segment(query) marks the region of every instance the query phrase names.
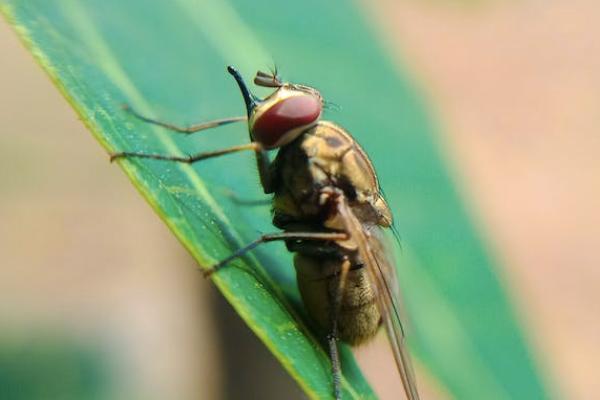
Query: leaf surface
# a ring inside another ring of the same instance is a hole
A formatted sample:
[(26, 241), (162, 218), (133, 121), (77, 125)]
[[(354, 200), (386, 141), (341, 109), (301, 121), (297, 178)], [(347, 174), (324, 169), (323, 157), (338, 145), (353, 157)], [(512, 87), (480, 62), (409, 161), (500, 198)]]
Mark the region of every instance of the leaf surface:
[[(267, 69), (276, 61), (285, 79), (318, 87), (326, 99), (340, 105), (342, 110), (325, 115), (350, 130), (372, 156), (404, 240), (404, 251), (399, 254), (399, 274), (410, 320), (410, 340), (421, 364), (457, 399), (539, 399), (547, 396), (491, 259), (443, 164), (433, 130), (422, 102), (405, 79), (405, 73), (387, 59), (356, 6), (339, 0), (287, 2), (275, 7), (268, 1), (179, 0), (159, 2), (109, 0), (95, 1), (0, 0), (3, 14), (12, 23), (26, 45), (107, 151), (139, 151), (170, 154), (186, 154), (248, 142), (244, 124), (226, 126), (185, 138), (135, 120), (121, 110), (121, 103), (128, 103), (143, 114), (182, 125), (245, 113), (238, 89), (224, 67), (229, 64), (237, 66), (248, 81), (257, 69)], [(268, 207), (242, 207), (231, 200), (230, 191), (247, 200), (263, 199), (252, 154), (236, 154), (191, 166), (147, 160), (126, 160), (119, 163), (148, 202), (202, 266), (208, 266), (265, 232), (273, 231)], [(301, 308), (290, 257), (281, 244), (267, 244), (218, 273), (213, 280), (236, 310), (312, 399), (330, 397), (332, 384), (328, 357), (309, 328)], [(345, 398), (365, 399), (375, 397), (346, 348), (343, 353)]]

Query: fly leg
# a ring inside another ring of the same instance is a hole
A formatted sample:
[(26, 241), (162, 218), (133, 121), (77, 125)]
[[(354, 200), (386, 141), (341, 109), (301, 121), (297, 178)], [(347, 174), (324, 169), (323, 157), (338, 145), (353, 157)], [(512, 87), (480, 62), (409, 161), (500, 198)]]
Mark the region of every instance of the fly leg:
[(269, 166), (270, 162), (268, 154), (261, 144), (257, 142), (252, 142), (245, 144), (218, 150), (197, 153), (185, 156), (174, 156), (161, 154), (157, 154), (137, 152), (117, 152), (109, 154), (111, 162), (117, 159), (126, 158), (140, 158), (169, 161), (191, 164), (207, 159), (247, 150), (250, 150), (255, 152), (261, 183), (266, 194), (273, 192), (272, 183), (272, 179)]
[[(111, 161), (118, 158), (126, 158), (131, 157), (146, 158), (191, 163), (205, 159), (244, 150), (255, 150), (256, 159), (261, 182), (263, 189), (266, 194), (273, 192), (271, 176), (269, 170), (270, 160), (266, 151), (257, 143), (254, 142), (246, 146), (244, 145), (216, 151), (201, 153), (185, 157), (177, 157), (152, 154), (146, 154), (134, 152), (120, 152), (111, 154)], [(177, 133), (189, 134), (233, 123), (247, 120), (246, 116), (229, 117), (192, 125), (187, 127), (183, 127), (144, 116), (140, 114), (129, 106), (125, 104), (122, 108), (138, 119), (151, 124), (163, 127)]]
[(339, 358), (338, 346), (337, 317), (337, 312), (332, 312), (331, 332), (327, 336), (327, 341), (329, 349), (329, 354), (332, 365), (333, 387), (333, 392), (335, 400), (341, 400), (341, 366)]
[(340, 270), (338, 284), (333, 293), (330, 292), (330, 302), (331, 306), (330, 317), (330, 326), (331, 330), (327, 337), (330, 358), (332, 363), (332, 371), (334, 390), (334, 396), (336, 400), (341, 400), (341, 365), (339, 357), (338, 340), (339, 340), (338, 329), (338, 318), (342, 300), (344, 293), (347, 276), (351, 268), (351, 264), (347, 257), (345, 257)]
[(175, 132), (186, 134), (190, 134), (204, 130), (213, 128), (237, 122), (246, 121), (248, 117), (242, 116), (225, 118), (196, 124), (187, 127), (183, 127), (143, 116), (126, 104), (121, 107), (133, 116), (142, 121), (155, 125), (160, 126)]
[(264, 234), (256, 240), (239, 249), (232, 254), (211, 267), (203, 271), (203, 276), (208, 277), (235, 259), (240, 257), (252, 250), (261, 244), (279, 240), (315, 240), (336, 241), (347, 240), (349, 236), (345, 233), (329, 232), (281, 232), (283, 233)]
[(262, 146), (255, 142), (245, 144), (231, 147), (219, 150), (203, 152), (198, 153), (185, 156), (173, 156), (161, 154), (157, 154), (136, 152), (118, 152), (110, 154), (110, 160), (112, 161), (123, 158), (141, 158), (179, 162), (190, 164), (207, 159), (246, 150), (254, 150), (255, 152), (259, 152), (263, 151)]

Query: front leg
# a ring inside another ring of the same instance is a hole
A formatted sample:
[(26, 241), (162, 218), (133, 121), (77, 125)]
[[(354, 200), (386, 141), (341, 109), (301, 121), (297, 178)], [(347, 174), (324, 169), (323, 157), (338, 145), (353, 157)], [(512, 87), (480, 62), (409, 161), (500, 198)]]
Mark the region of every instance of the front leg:
[(155, 125), (163, 127), (177, 133), (190, 134), (209, 129), (229, 124), (248, 120), (246, 116), (240, 116), (224, 118), (214, 120), (200, 123), (185, 127), (147, 117), (138, 113), (127, 104), (123, 104), (122, 109), (142, 121)]
[(265, 194), (273, 193), (273, 181), (268, 154), (261, 144), (257, 142), (252, 142), (219, 150), (198, 153), (186, 156), (173, 156), (169, 155), (135, 152), (117, 152), (109, 154), (111, 162), (118, 159), (127, 158), (140, 158), (178, 162), (192, 164), (206, 159), (218, 157), (224, 155), (243, 151), (250, 150), (255, 152), (260, 179)]

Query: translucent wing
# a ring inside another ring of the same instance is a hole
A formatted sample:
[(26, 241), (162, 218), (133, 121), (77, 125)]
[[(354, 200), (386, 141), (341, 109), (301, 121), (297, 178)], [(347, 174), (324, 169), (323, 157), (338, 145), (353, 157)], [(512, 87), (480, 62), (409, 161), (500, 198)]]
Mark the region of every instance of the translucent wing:
[(406, 344), (404, 332), (399, 313), (399, 302), (397, 298), (397, 281), (394, 266), (390, 263), (383, 245), (381, 228), (374, 225), (365, 225), (358, 219), (343, 197), (338, 204), (338, 211), (343, 218), (345, 227), (351, 238), (356, 243), (360, 255), (366, 267), (370, 281), (375, 287), (377, 291), (378, 306), (382, 315), (383, 322), (393, 351), (396, 363), (406, 395), (409, 400), (419, 400), (417, 388), (411, 361)]

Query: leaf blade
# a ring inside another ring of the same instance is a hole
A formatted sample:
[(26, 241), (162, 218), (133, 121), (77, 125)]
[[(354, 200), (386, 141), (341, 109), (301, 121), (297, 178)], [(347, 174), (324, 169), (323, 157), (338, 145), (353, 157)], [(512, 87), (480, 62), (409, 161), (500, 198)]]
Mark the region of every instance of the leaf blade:
[[(140, 9), (136, 1), (92, 3), (58, 2), (54, 9), (40, 1), (25, 2), (3, 1), (3, 10), (31, 41), (29, 47), (107, 150), (137, 149), (173, 152), (222, 145), (231, 137), (240, 140), (231, 128), (223, 128), (223, 137), (200, 138), (193, 143), (129, 119), (117, 107), (126, 100), (148, 115), (174, 115), (174, 120), (213, 114), (221, 118), (225, 111), (239, 110), (238, 93), (223, 72), (225, 63), (236, 63), (246, 75), (270, 62), (267, 48), (304, 82), (310, 77), (334, 100), (344, 99), (344, 112), (337, 117), (378, 157), (374, 159), (388, 193), (409, 244), (410, 257), (401, 254), (405, 290), (415, 327), (414, 343), (422, 360), (458, 398), (495, 398), (509, 398), (512, 393), (528, 393), (533, 399), (546, 397), (511, 309), (485, 250), (442, 164), (431, 128), (412, 89), (371, 42), (371, 37), (353, 12), (338, 13), (341, 3), (290, 5), (272, 14), (251, 12), (256, 3), (207, 1), (201, 4), (179, 0), (176, 7)], [(298, 301), (290, 271), (283, 271), (281, 265), (292, 265), (282, 249), (261, 250), (216, 277), (216, 283), (240, 314), (313, 398), (328, 396), (330, 383), (327, 358), (293, 307)], [(267, 229), (269, 213), (263, 210), (251, 215), (227, 203), (214, 178), (221, 172), (216, 163), (196, 168), (126, 161), (122, 166), (136, 186), (199, 262), (206, 266), (254, 236), (254, 228)], [(248, 158), (230, 160), (235, 176), (224, 176), (224, 182), (254, 196), (260, 195), (251, 172)], [(490, 293), (484, 302), (500, 316), (498, 321), (484, 321), (468, 302), (479, 295), (474, 282), (480, 282)], [(157, 46), (164, 55), (158, 68), (168, 77), (163, 80), (153, 71), (145, 71), (142, 58), (153, 54)], [(360, 375), (345, 383), (349, 397), (373, 396)], [(439, 344), (445, 341), (463, 349), (465, 374), (447, 364), (453, 352)], [(180, 20), (194, 22), (181, 33), (159, 30), (163, 35), (153, 32), (158, 13), (175, 29)], [(455, 333), (442, 336), (427, 335), (441, 325), (431, 317), (445, 318), (457, 327)], [(311, 30), (302, 30), (299, 15), (309, 16), (311, 12), (319, 16)], [(520, 365), (521, 379), (501, 370), (507, 359)], [(393, 136), (394, 122), (390, 115), (406, 119), (402, 137)], [(144, 39), (134, 50), (119, 42), (129, 35)], [(479, 392), (469, 387), (470, 372), (486, 383)], [(198, 52), (206, 58), (194, 56), (187, 35), (199, 38)], [(511, 346), (505, 357), (489, 350), (490, 346)], [(483, 339), (500, 322), (503, 326), (498, 338)], [(466, 270), (458, 277), (448, 275), (445, 265)], [(284, 344), (290, 321), (295, 330), (289, 344)], [(374, 91), (383, 101), (373, 102), (363, 96)], [(403, 160), (402, 170), (381, 160)], [(343, 73), (323, 74), (339, 65), (344, 65)], [(355, 47), (368, 54), (356, 62)], [(234, 228), (229, 219), (249, 221)], [(432, 295), (425, 298), (416, 290), (425, 288)], [(228, 36), (222, 27), (235, 27), (234, 34)], [(399, 112), (389, 104), (400, 104), (406, 108)], [(447, 235), (452, 240), (440, 241), (436, 235)], [(376, 66), (367, 61), (383, 59)], [(379, 137), (364, 136), (375, 131)]]

